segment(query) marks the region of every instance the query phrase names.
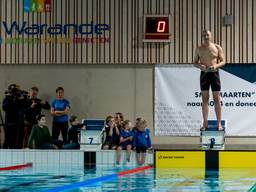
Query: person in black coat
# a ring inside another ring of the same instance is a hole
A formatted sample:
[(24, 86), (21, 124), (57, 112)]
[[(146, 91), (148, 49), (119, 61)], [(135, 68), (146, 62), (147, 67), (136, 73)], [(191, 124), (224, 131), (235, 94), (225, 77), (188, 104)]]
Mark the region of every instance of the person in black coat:
[(28, 146), (28, 139), (31, 132), (33, 126), (37, 124), (37, 117), (42, 114), (41, 113), (42, 109), (49, 110), (50, 110), (50, 105), (47, 101), (37, 98), (39, 90), (37, 86), (36, 88), (35, 86), (30, 89), (29, 96), (26, 101), (25, 117), (24, 126), (24, 133), (23, 144), (23, 148), (27, 148)]
[(22, 148), (23, 133), (24, 125), (24, 115), (26, 107), (26, 102), (27, 92), (21, 90), (19, 85), (13, 84), (11, 84), (5, 94), (6, 94), (4, 99), (2, 103), (2, 108), (5, 113), (5, 120), (4, 131), (5, 135), (3, 148), (17, 149)]

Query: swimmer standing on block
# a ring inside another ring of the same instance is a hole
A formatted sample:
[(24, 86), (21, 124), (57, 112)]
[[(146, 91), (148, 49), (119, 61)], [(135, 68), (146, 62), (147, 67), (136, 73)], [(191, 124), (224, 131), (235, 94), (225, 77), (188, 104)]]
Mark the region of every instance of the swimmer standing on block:
[(220, 95), (221, 85), (220, 80), (219, 73), (218, 69), (225, 65), (225, 60), (223, 51), (220, 45), (218, 45), (212, 42), (212, 36), (210, 30), (204, 30), (202, 34), (203, 44), (197, 48), (196, 47), (194, 61), (194, 66), (201, 70), (200, 81), (200, 85), (202, 93), (202, 105), (203, 121), (203, 125), (200, 130), (203, 131), (207, 129), (208, 125), (208, 112), (209, 92), (210, 85), (213, 93), (213, 98), (215, 105), (215, 111), (217, 119), (217, 127), (219, 131), (223, 130), (221, 123), (221, 110)]

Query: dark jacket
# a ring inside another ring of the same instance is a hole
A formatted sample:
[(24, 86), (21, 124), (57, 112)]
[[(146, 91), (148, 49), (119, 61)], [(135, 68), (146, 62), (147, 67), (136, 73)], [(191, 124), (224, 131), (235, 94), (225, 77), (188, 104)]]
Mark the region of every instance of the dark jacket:
[(5, 126), (11, 126), (19, 124), (17, 125), (19, 125), (23, 124), (24, 120), (24, 114), (26, 106), (25, 101), (24, 99), (20, 99), (10, 96), (6, 96), (4, 99), (2, 104), (2, 108), (5, 112)]
[[(50, 109), (50, 105), (46, 100), (46, 103), (44, 105), (42, 104), (41, 103), (42, 100), (37, 98), (36, 99), (32, 99), (28, 98), (26, 101), (26, 107), (25, 116), (25, 120), (33, 124), (36, 124), (37, 122), (36, 117), (41, 114), (41, 110), (44, 109), (48, 110)], [(33, 102), (33, 100), (36, 104), (34, 108), (31, 108), (31, 106)]]
[(77, 124), (79, 125), (72, 125), (68, 130), (68, 143), (78, 143), (78, 133), (79, 135), (81, 128), (85, 125), (81, 124)]

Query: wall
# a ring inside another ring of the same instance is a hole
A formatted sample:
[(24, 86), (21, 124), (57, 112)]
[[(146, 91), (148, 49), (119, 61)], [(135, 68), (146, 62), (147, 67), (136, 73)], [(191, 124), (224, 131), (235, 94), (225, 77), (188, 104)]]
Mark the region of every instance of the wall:
[[(0, 100), (2, 100), (4, 91), (11, 82), (18, 82), (25, 90), (34, 85), (39, 85), (41, 98), (53, 99), (55, 88), (60, 85), (64, 86), (66, 90), (66, 97), (71, 100), (72, 108), (71, 114), (77, 114), (81, 117), (94, 118), (103, 118), (110, 113), (118, 111), (123, 111), (126, 117), (133, 120), (137, 116), (142, 116), (149, 121), (149, 126), (153, 128), (153, 66), (145, 64), (168, 63), (191, 63), (193, 58), (193, 50), (201, 41), (201, 31), (206, 28), (212, 30), (215, 42), (222, 44), (228, 63), (255, 63), (256, 57), (254, 56), (256, 41), (254, 37), (256, 29), (255, 18), (256, 3), (252, 0), (126, 0), (52, 0), (52, 13), (24, 13), (22, 8), (23, 0), (0, 0), (0, 38), (5, 39), (11, 37), (4, 33), (2, 24), (3, 20), (10, 24), (13, 20), (21, 24), (24, 20), (29, 24), (36, 23), (53, 25), (57, 23), (63, 24), (72, 23), (106, 23), (111, 25), (111, 31), (105, 33), (102, 37), (110, 37), (110, 42), (102, 44), (94, 43), (75, 44), (71, 43), (57, 43), (57, 39), (50, 35), (35, 36), (40, 39), (38, 44), (0, 44), (0, 64), (16, 64), (14, 65), (1, 65), (0, 70)], [(171, 32), (173, 36), (172, 42), (167, 44), (159, 43), (142, 43), (143, 29), (143, 18), (144, 14), (167, 14), (171, 16)], [(198, 138), (186, 138), (154, 137), (154, 143), (182, 144), (187, 143), (199, 143)], [(222, 17), (229, 14), (234, 15), (234, 25), (226, 27), (222, 25)], [(233, 143), (247, 143), (254, 142), (254, 139), (234, 139), (227, 141)], [(25, 35), (20, 36), (15, 32), (11, 38), (29, 38)], [(46, 38), (53, 38), (52, 43), (41, 43)], [(60, 36), (66, 38), (73, 37), (71, 32), (66, 36)], [(94, 65), (73, 65), (76, 64), (98, 64)], [(36, 64), (49, 64), (47, 65), (34, 65)], [(137, 66), (133, 64), (144, 64)], [(117, 64), (125, 64), (121, 66)]]
[[(21, 85), (23, 89), (27, 89), (36, 84), (40, 89), (40, 98), (50, 100), (54, 99), (55, 95), (55, 90), (57, 86), (63, 86), (65, 89), (65, 97), (71, 101), (71, 110), (70, 114), (76, 114), (81, 118), (104, 118), (108, 115), (118, 111), (124, 112), (125, 118), (134, 121), (136, 117), (140, 116), (146, 119), (153, 135), (153, 86), (153, 66), (149, 65), (0, 65), (0, 101), (2, 101), (4, 96), (4, 92), (9, 84), (13, 83), (17, 83)], [(199, 137), (176, 137), (162, 136), (160, 137), (153, 137), (153, 144), (199, 144)], [(226, 140), (228, 144), (256, 144), (255, 138), (232, 138)], [(48, 111), (44, 111), (47, 115), (48, 124), (51, 129), (51, 117)], [(3, 130), (1, 136), (3, 138)]]
[[(106, 116), (118, 112), (123, 112), (126, 118), (134, 121), (136, 117), (141, 116), (147, 120), (148, 120), (149, 127), (153, 128), (153, 91), (152, 87), (153, 77), (153, 70), (152, 66), (142, 65), (0, 65), (0, 103), (4, 97), (4, 92), (7, 88), (9, 84), (14, 83), (21, 85), (21, 88), (27, 90), (32, 86), (37, 85), (40, 90), (39, 94), (41, 98), (46, 99), (50, 101), (55, 98), (55, 89), (59, 86), (63, 86), (65, 90), (65, 97), (71, 101), (71, 110), (70, 114), (75, 114), (82, 118), (101, 118), (105, 119)], [(51, 117), (48, 116), (49, 127), (51, 122)]]
[[(167, 63), (192, 63), (193, 51), (196, 46), (201, 43), (201, 31), (206, 28), (212, 31), (215, 42), (222, 45), (227, 59), (227, 63), (240, 63), (247, 62), (252, 63), (256, 61), (256, 57), (254, 56), (256, 41), (254, 37), (256, 30), (255, 18), (256, 12), (256, 3), (252, 0), (145, 0), (52, 0), (52, 11), (49, 13), (24, 13), (22, 8), (23, 0), (0, 0), (0, 19), (1, 23), (0, 36), (3, 39), (10, 37), (4, 33), (2, 21), (6, 21), (9, 25), (12, 21), (17, 21), (20, 25), (24, 20), (29, 24), (36, 23), (53, 25), (57, 23), (63, 24), (72, 23), (77, 23), (77, 24), (94, 22), (94, 24), (99, 23), (105, 23), (111, 26), (110, 32), (105, 32), (101, 37), (110, 37), (110, 43), (85, 43), (81, 44), (67, 43), (58, 43), (57, 37), (45, 34), (36, 36), (33, 38), (39, 38), (39, 43), (33, 44), (2, 44), (0, 48), (0, 63), (16, 63), (31, 64), (36, 63), (40, 64), (65, 63), (75, 64), (79, 63), (86, 64), (101, 64), (105, 63), (110, 64), (136, 64), (140, 63), (144, 64)], [(167, 14), (171, 16), (171, 33), (173, 38), (171, 43), (142, 43), (143, 31), (143, 14)], [(222, 17), (230, 14), (234, 16), (234, 25), (226, 27), (222, 23)], [(58, 38), (73, 38), (73, 32), (70, 30), (67, 36), (59, 36)], [(19, 35), (14, 32), (12, 38), (29, 38), (25, 35)], [(53, 42), (43, 43), (44, 38), (53, 38)], [(95, 35), (89, 37), (100, 37)]]

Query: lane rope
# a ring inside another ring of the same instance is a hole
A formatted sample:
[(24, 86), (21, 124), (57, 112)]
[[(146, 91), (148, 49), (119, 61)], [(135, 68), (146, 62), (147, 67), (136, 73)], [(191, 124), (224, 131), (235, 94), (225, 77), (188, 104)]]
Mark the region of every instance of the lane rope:
[(30, 167), (32, 167), (32, 163), (28, 163), (24, 164), (17, 165), (5, 167), (0, 167), (0, 171), (6, 171), (15, 170), (22, 169)]
[(127, 170), (112, 174), (95, 178), (90, 179), (83, 181), (74, 183), (67, 185), (62, 186), (54, 188), (54, 189), (47, 190), (45, 191), (52, 192), (57, 192), (69, 190), (81, 187), (89, 186), (88, 185), (100, 182), (108, 181), (116, 178), (121, 177), (125, 175), (134, 174), (153, 168), (152, 166), (143, 166), (141, 167), (136, 168), (129, 170)]

